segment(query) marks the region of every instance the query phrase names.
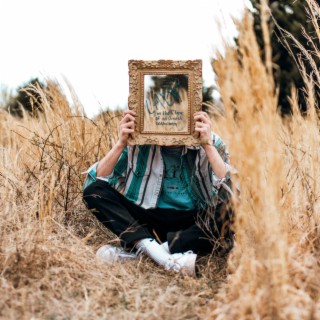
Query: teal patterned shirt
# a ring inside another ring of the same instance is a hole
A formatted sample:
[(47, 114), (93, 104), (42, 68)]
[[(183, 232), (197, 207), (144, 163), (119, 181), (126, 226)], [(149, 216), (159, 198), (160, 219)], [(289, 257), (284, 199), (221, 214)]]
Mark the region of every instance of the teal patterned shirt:
[[(163, 183), (164, 167), (164, 162), (160, 146), (150, 145), (145, 145), (141, 146), (129, 146), (125, 148), (111, 174), (107, 176), (99, 177), (96, 176), (96, 170), (98, 162), (94, 164), (86, 171), (87, 175), (84, 184), (84, 188), (86, 187), (97, 179), (104, 180), (121, 193), (129, 200), (138, 205), (146, 209), (155, 208), (157, 207)], [(226, 177), (221, 179), (217, 177), (213, 171), (206, 155), (205, 150), (201, 147), (188, 147), (184, 146), (182, 151), (181, 160), (181, 174), (187, 185), (187, 190), (196, 208), (203, 208), (216, 206), (219, 201), (224, 201), (225, 196), (219, 196), (225, 194), (218, 191), (222, 188), (232, 195), (231, 186), (231, 182), (229, 172)], [(227, 171), (230, 172), (229, 158), (229, 154), (224, 143), (217, 134), (212, 133), (212, 137), (213, 143), (226, 165)]]

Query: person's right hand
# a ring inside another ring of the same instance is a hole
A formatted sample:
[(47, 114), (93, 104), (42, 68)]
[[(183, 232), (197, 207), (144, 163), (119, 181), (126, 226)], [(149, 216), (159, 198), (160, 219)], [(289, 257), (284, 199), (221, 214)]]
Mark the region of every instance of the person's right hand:
[(132, 110), (127, 110), (123, 112), (122, 120), (120, 122), (119, 140), (118, 142), (122, 147), (126, 147), (128, 142), (128, 138), (131, 136), (132, 137), (134, 136), (135, 126), (135, 121), (136, 123), (135, 117), (136, 113)]

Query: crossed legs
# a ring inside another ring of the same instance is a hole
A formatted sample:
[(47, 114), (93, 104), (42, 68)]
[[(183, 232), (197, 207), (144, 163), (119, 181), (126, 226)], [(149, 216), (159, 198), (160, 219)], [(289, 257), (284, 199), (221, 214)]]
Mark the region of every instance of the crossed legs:
[[(113, 188), (106, 181), (98, 180), (86, 188), (83, 194), (83, 198), (89, 208), (101, 223), (119, 237), (122, 246), (126, 249), (131, 249), (140, 240), (147, 238), (155, 238), (160, 242), (167, 242), (171, 253), (177, 253), (191, 250), (195, 253), (206, 254), (212, 253), (213, 249), (221, 249), (221, 230), (229, 230), (226, 224), (230, 223), (230, 212), (220, 206), (216, 210), (219, 214), (212, 215), (212, 218), (206, 219), (205, 212), (191, 211), (183, 211), (163, 209), (149, 209), (147, 210), (136, 205), (127, 199)], [(224, 248), (228, 251), (232, 246), (231, 235), (224, 232), (223, 238), (228, 241)]]

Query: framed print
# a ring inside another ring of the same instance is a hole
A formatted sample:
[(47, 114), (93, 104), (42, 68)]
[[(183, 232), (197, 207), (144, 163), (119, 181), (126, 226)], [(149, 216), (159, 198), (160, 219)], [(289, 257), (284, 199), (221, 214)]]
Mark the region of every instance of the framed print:
[(179, 61), (169, 60), (147, 61), (139, 60), (129, 60), (129, 98), (128, 102), (129, 108), (137, 113), (135, 132), (134, 138), (129, 140), (129, 145), (142, 145), (146, 144), (165, 145), (175, 145), (198, 146), (199, 142), (194, 131), (194, 127), (193, 112), (201, 110), (202, 102), (202, 60), (196, 60)]

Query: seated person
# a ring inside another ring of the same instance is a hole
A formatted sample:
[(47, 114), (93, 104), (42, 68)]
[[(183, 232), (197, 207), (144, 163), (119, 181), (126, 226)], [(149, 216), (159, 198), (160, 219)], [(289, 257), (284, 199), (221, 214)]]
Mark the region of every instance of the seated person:
[(97, 255), (109, 262), (134, 258), (140, 253), (148, 256), (156, 263), (166, 269), (194, 276), (197, 255), (212, 253), (214, 250), (228, 252), (233, 245), (233, 237), (230, 227), (232, 212), (230, 205), (231, 192), (231, 183), (229, 175), (229, 156), (221, 139), (211, 131), (211, 122), (207, 114), (201, 111), (194, 114), (195, 130), (201, 143), (200, 147), (146, 145), (140, 146), (127, 146), (128, 138), (135, 132), (135, 111), (129, 110), (124, 112), (120, 125), (119, 140), (104, 158), (89, 168), (84, 186), (83, 198), (87, 206), (103, 225), (119, 237), (122, 248), (118, 248), (108, 245), (104, 246), (97, 251)]

